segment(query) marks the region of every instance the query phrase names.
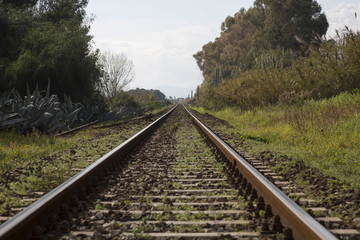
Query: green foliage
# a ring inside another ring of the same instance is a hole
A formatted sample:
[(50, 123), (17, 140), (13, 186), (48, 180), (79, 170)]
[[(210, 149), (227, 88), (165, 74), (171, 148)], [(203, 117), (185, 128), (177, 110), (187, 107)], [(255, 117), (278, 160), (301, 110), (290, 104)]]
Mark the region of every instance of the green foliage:
[(27, 7), (35, 5), (38, 1), (39, 0), (2, 0), (2, 1), (5, 5), (9, 5), (13, 6), (17, 8), (20, 8)]
[(350, 183), (355, 187), (360, 188), (360, 160), (359, 162), (360, 154), (358, 150), (360, 146), (360, 95), (356, 93), (352, 94), (348, 93), (343, 93), (337, 96), (328, 99), (314, 100), (305, 100), (302, 104), (294, 105), (290, 108), (286, 105), (259, 108), (245, 111), (232, 108), (225, 108), (217, 112), (206, 110), (203, 108), (196, 108), (202, 112), (207, 112), (215, 116), (225, 120), (235, 127), (238, 132), (244, 135), (244, 146), (251, 146), (250, 152), (257, 153), (267, 151), (277, 152), (280, 155), (285, 155), (304, 162), (308, 165), (319, 169), (324, 173)]
[(176, 123), (172, 125), (170, 129), (172, 130), (170, 131), (176, 132), (178, 129), (180, 124), (177, 122)]
[(151, 111), (162, 108), (163, 107), (163, 103), (160, 101), (151, 101), (147, 103), (146, 104), (145, 106), (148, 111)]
[[(158, 90), (148, 90), (138, 88), (134, 90), (124, 91), (120, 91), (115, 97), (111, 106), (111, 110), (115, 113), (108, 114), (107, 118), (109, 118), (113, 120), (126, 119), (138, 116), (147, 112), (151, 112), (162, 108), (171, 104), (170, 101), (165, 100), (165, 95)], [(156, 99), (162, 99), (161, 101)]]
[(52, 85), (52, 93), (58, 95), (61, 99), (65, 91), (73, 100), (85, 102), (97, 96), (95, 86), (99, 78), (100, 71), (97, 65), (98, 51), (92, 51), (90, 43), (92, 38), (89, 34), (89, 26), (86, 17), (85, 8), (88, 2), (84, 0), (39, 0), (35, 6), (33, 1), (21, 1), (9, 0), (0, 2), (0, 32), (1, 36), (0, 45), (0, 88), (8, 92), (15, 87), (22, 95), (26, 95), (26, 83), (33, 89), (37, 83), (41, 89), (45, 89), (50, 78)]
[[(259, 68), (263, 62), (275, 64), (275, 67), (288, 66), (297, 56), (299, 52), (305, 53), (303, 48), (297, 40), (309, 44), (314, 40), (319, 41), (319, 37), (325, 35), (328, 27), (326, 17), (321, 11), (321, 7), (316, 1), (302, 0), (256, 0), (253, 6), (246, 11), (243, 7), (233, 17), (229, 16), (224, 21), (221, 26), (221, 35), (212, 42), (207, 43), (203, 46), (201, 51), (197, 52), (194, 56), (200, 69), (203, 73), (204, 81), (202, 88), (217, 86), (217, 69), (219, 69), (221, 81), (225, 81), (242, 75), (247, 71)], [(283, 51), (283, 56), (276, 52)]]
[(340, 35), (338, 32), (337, 40), (333, 39), (323, 41), (319, 48), (312, 46), (310, 49), (309, 57), (299, 59), (290, 70), (289, 75), (294, 76), (293, 81), (293, 89), (299, 92), (299, 88), (305, 91), (311, 92), (313, 98), (324, 98), (333, 96), (341, 92), (346, 91), (350, 92), (354, 89), (359, 87), (360, 81), (360, 71), (359, 67), (360, 57), (360, 34), (347, 29)]
[(267, 51), (257, 57), (256, 62), (256, 66), (253, 70), (249, 70), (236, 77), (226, 81), (221, 82), (216, 88), (203, 84), (200, 94), (199, 104), (209, 109), (220, 109), (229, 106), (234, 106), (241, 109), (251, 109), (258, 106), (266, 106), (279, 103), (284, 104), (301, 104), (308, 99), (315, 99), (328, 98), (339, 94), (342, 92), (351, 92), (360, 86), (360, 71), (358, 67), (360, 60), (360, 34), (346, 30), (336, 39), (324, 40), (317, 46), (310, 46), (307, 56), (302, 56), (298, 58), (295, 52), (278, 49)]
[(65, 102), (61, 104), (57, 96), (49, 94), (50, 90), (50, 81), (45, 97), (42, 96), (37, 87), (31, 95), (29, 88), (27, 90), (27, 94), (23, 99), (17, 90), (13, 89), (8, 96), (4, 97), (5, 100), (2, 100), (0, 106), (0, 127), (12, 127), (17, 129), (23, 133), (33, 131), (33, 127), (47, 133), (55, 133), (62, 130), (68, 130), (71, 124), (73, 124), (76, 118), (78, 113), (81, 109), (77, 104), (73, 104), (70, 98), (65, 95)]
[(88, 0), (38, 0), (39, 4), (38, 9), (42, 13), (41, 18), (46, 21), (49, 21), (55, 23), (59, 23), (64, 20), (70, 20), (76, 22), (77, 25), (83, 23), (86, 16), (86, 12), (85, 9), (88, 3)]
[(263, 137), (255, 136), (244, 134), (243, 136), (242, 134), (242, 139), (248, 139), (256, 141), (265, 143), (269, 143), (269, 140)]
[(275, 48), (279, 46), (285, 47), (285, 49), (292, 49), (294, 50), (299, 49), (299, 45), (294, 36), (297, 36), (305, 42), (310, 43), (314, 40), (318, 40), (318, 36), (322, 36), (326, 34), (328, 26), (328, 23), (325, 14), (321, 12), (321, 6), (316, 1), (312, 0), (257, 0), (256, 2), (262, 6), (265, 16), (264, 27), (261, 32), (270, 48)]
[(155, 90), (151, 89), (150, 90), (137, 88), (135, 89), (134, 89), (127, 91), (127, 93), (135, 97), (136, 100), (140, 102), (141, 102), (160, 101), (165, 100), (166, 96), (159, 90)]
[(57, 140), (53, 137), (46, 135), (42, 135), (37, 132), (29, 133), (26, 135), (20, 134), (13, 130), (13, 131), (4, 132), (0, 132), (0, 172), (10, 170), (8, 169), (13, 169), (31, 161), (37, 160), (41, 157), (48, 155), (56, 151), (69, 147), (69, 145), (75, 143), (68, 140), (65, 141), (61, 140)]
[(129, 118), (140, 115), (143, 111), (143, 110), (139, 102), (137, 102), (133, 96), (128, 93), (124, 91), (120, 91), (115, 97), (113, 101), (112, 107), (113, 108), (111, 109), (123, 117), (121, 118)]

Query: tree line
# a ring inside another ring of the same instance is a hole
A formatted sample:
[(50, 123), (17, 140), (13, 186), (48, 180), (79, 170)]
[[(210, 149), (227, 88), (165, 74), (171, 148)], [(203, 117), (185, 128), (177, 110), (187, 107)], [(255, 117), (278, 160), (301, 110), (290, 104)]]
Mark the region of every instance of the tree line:
[(1, 34), (0, 51), (0, 86), (2, 91), (8, 91), (15, 87), (24, 96), (28, 84), (33, 90), (38, 83), (39, 89), (46, 89), (47, 83), (51, 81), (51, 92), (63, 98), (64, 92), (76, 101), (86, 101), (97, 95), (95, 85), (101, 72), (96, 63), (100, 52), (91, 50), (90, 42), (92, 38), (89, 34), (91, 20), (87, 18), (85, 9), (88, 0), (1, 0), (0, 5), (1, 18), (0, 23)]
[(315, 0), (255, 0), (252, 7), (246, 10), (242, 8), (232, 16), (228, 16), (221, 25), (220, 36), (213, 41), (206, 44), (194, 56), (204, 78), (203, 82), (196, 91), (195, 98), (199, 104), (209, 108), (220, 108), (228, 106), (233, 106), (244, 109), (284, 102), (291, 103), (305, 100), (331, 97), (345, 91), (351, 92), (360, 86), (358, 63), (360, 59), (358, 52), (360, 50), (359, 33), (355, 33), (346, 27), (337, 31), (337, 36), (328, 40), (325, 36), (329, 25), (320, 5)]
[(210, 82), (215, 84), (216, 69), (220, 67), (221, 73), (221, 78), (226, 79), (237, 76), (243, 72), (258, 67), (261, 63), (260, 56), (280, 47), (286, 51), (291, 52), (295, 55), (299, 54), (301, 45), (296, 38), (308, 43), (318, 39), (326, 33), (328, 26), (325, 14), (321, 12), (321, 7), (316, 1), (308, 0), (256, 0), (251, 8), (247, 10), (243, 8), (238, 11), (234, 16), (228, 16), (221, 25), (221, 32), (219, 37), (203, 46), (201, 51), (197, 52), (194, 56), (200, 69), (203, 73), (205, 82)]
[(86, 8), (89, 0), (0, 0), (0, 130), (15, 128), (18, 132), (26, 133), (36, 129), (49, 134), (97, 119), (107, 121), (128, 118), (141, 114), (148, 109), (138, 102), (132, 95), (125, 93), (124, 89), (135, 77), (133, 62), (122, 53), (117, 53), (110, 51), (101, 52), (93, 47), (92, 36), (88, 33), (93, 19), (87, 15)]
[(38, 89), (45, 90), (49, 81), (51, 86), (50, 91), (64, 101), (64, 94), (70, 96), (73, 101), (84, 103), (99, 102), (110, 104), (116, 93), (123, 89), (134, 77), (133, 63), (123, 54), (114, 53), (109, 51), (102, 53), (92, 45), (92, 36), (88, 33), (93, 19), (87, 15), (86, 8), (89, 0), (0, 0), (0, 93), (9, 92), (15, 87), (21, 95), (25, 96), (27, 88), (34, 89), (38, 85)]

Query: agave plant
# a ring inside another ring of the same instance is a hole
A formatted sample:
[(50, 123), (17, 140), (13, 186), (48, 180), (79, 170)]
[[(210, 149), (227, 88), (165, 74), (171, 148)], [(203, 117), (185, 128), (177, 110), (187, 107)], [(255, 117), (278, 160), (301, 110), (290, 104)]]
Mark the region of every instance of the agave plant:
[[(6, 115), (4, 115), (0, 113), (0, 127), (3, 127), (16, 124), (19, 123), (21, 123), (23, 120), (19, 114), (18, 113), (14, 113)], [(1, 116), (2, 115), (4, 116)]]
[[(19, 114), (17, 113), (11, 113), (5, 103), (9, 100), (9, 95), (7, 96), (1, 96), (1, 93), (0, 96), (0, 128), (19, 123), (23, 120)], [(8, 114), (9, 112), (10, 112), (10, 114)]]
[[(81, 111), (78, 113), (77, 118), (75, 123), (78, 124), (83, 124), (88, 123), (93, 121), (98, 120), (102, 118), (101, 116), (106, 113), (108, 112), (108, 110), (105, 104), (97, 102), (93, 102), (91, 103), (87, 103), (83, 105), (81, 105)], [(81, 104), (77, 105), (75, 104), (76, 107), (79, 107), (80, 105)]]
[(30, 92), (29, 85), (27, 88), (27, 94), (23, 99), (16, 89), (14, 89), (10, 92), (10, 94), (0, 101), (0, 127), (5, 127), (14, 126), (23, 132), (31, 131), (34, 127), (46, 133), (54, 133), (63, 130), (68, 130), (70, 126), (75, 120), (79, 111), (81, 110), (80, 104), (73, 104), (70, 98), (66, 96), (64, 99), (64, 103), (60, 103), (57, 95), (50, 95), (50, 82), (48, 82), (48, 86), (45, 97), (42, 96), (37, 86), (33, 93)]

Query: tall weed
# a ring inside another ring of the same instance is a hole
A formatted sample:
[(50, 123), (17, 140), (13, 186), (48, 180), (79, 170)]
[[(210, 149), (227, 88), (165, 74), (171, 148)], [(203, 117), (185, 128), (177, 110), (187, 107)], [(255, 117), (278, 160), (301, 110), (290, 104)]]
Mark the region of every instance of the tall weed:
[(28, 163), (34, 160), (50, 154), (58, 150), (66, 148), (73, 145), (75, 141), (59, 140), (55, 140), (55, 138), (47, 135), (42, 135), (37, 132), (30, 133), (26, 135), (22, 135), (13, 130), (9, 132), (0, 132), (0, 173), (13, 169), (17, 167), (26, 165)]
[(335, 97), (327, 99), (315, 100), (305, 100), (303, 104), (294, 105), (290, 108), (286, 105), (282, 104), (248, 110), (241, 110), (233, 108), (225, 108), (219, 111), (210, 111), (203, 108), (196, 108), (202, 112), (207, 112), (215, 116), (227, 121), (236, 128), (236, 130), (244, 136), (245, 141), (252, 146), (252, 151), (259, 152), (268, 150), (300, 160), (312, 167), (318, 168), (325, 174), (341, 179), (360, 189), (360, 152), (357, 150), (360, 149), (360, 94), (356, 93), (343, 93)]
[(215, 87), (205, 86), (201, 87), (199, 105), (209, 109), (218, 110), (230, 106), (245, 110), (260, 106), (260, 107), (272, 105), (280, 102), (286, 104), (302, 104), (305, 100), (314, 99), (330, 98), (344, 92), (350, 92), (360, 87), (360, 33), (355, 33), (345, 28), (345, 32), (338, 33), (337, 39), (324, 39), (319, 46), (311, 46), (307, 56), (296, 58), (296, 53), (287, 53), (279, 51), (275, 51), (264, 53), (258, 57), (257, 65), (254, 69), (241, 73), (233, 79), (225, 80)]

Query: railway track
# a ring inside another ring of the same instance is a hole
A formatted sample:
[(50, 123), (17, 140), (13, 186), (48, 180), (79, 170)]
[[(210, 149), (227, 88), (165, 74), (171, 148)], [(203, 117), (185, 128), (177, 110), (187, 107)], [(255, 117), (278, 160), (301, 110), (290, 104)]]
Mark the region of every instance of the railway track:
[(71, 239), (86, 238), (90, 239), (183, 238), (195, 239), (199, 238), (236, 239), (248, 238), (259, 239), (337, 239), (332, 234), (291, 200), (264, 176), (266, 172), (259, 163), (253, 160), (254, 168), (210, 131), (181, 106), (180, 105), (113, 150), (14, 217), (0, 226), (0, 239)]

